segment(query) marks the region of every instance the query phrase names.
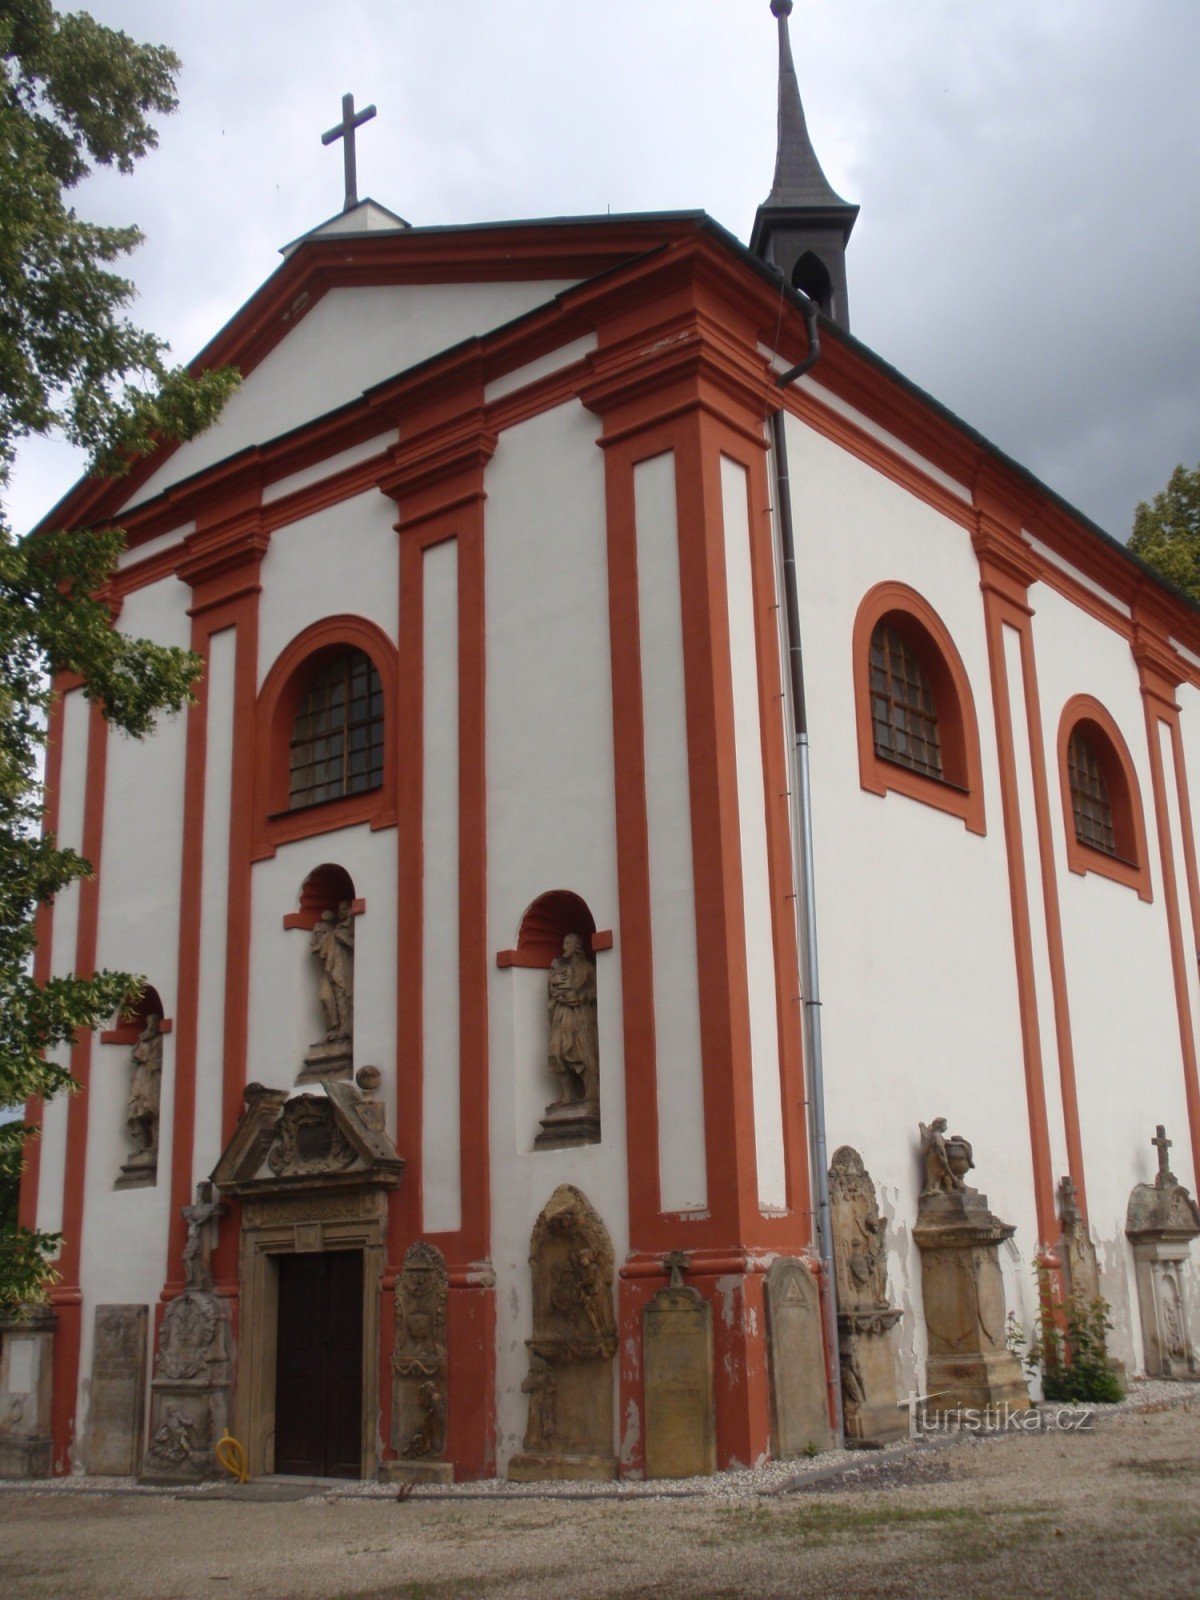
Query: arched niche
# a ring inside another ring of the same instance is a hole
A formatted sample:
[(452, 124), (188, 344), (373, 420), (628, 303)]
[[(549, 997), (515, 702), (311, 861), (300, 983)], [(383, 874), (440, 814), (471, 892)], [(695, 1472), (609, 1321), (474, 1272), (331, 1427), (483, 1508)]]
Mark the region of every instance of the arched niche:
[(165, 1034), (172, 1032), (172, 1020), (166, 1017), (164, 1005), (156, 988), (146, 983), (136, 996), (131, 996), (121, 1009), (114, 1021), (113, 1027), (101, 1032), (99, 1037), (101, 1044), (134, 1045), (144, 1031), (150, 1018), (156, 1015), (160, 1020), (158, 1032)]
[(349, 904), (352, 916), (360, 915), (366, 909), (365, 901), (356, 897), (354, 883), (346, 869), (335, 863), (323, 863), (308, 874), (300, 888), (298, 909), (285, 915), (283, 924), (285, 928), (300, 928), (311, 931), (324, 912), (329, 911), (336, 915), (342, 905)]
[(301, 1038), (297, 1041), (304, 1061), (298, 1079), (300, 1083), (349, 1078), (353, 1075), (354, 920), (366, 910), (365, 901), (357, 897), (352, 877), (341, 864), (326, 862), (311, 870), (300, 887), (298, 909), (284, 915), (283, 928), (304, 930), (310, 936), (302, 958), (304, 969), (299, 991), (304, 1000), (300, 1010)]
[(540, 895), (526, 908), (519, 926), (516, 948), (497, 953), (497, 964), (501, 967), (549, 968), (553, 960), (561, 955), (566, 936), (573, 933), (581, 939), (585, 951), (593, 958), (597, 951), (611, 949), (614, 940), (610, 930), (597, 931), (594, 917), (585, 900), (572, 890), (554, 889)]

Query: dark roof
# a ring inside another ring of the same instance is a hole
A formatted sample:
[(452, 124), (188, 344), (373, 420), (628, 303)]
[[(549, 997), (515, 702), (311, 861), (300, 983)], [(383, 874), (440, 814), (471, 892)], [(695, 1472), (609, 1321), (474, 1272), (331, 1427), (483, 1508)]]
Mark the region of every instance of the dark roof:
[(820, 209), (843, 208), (856, 213), (858, 208), (846, 201), (833, 190), (820, 165), (809, 136), (790, 44), (787, 16), (791, 6), (771, 6), (778, 18), (779, 51), (778, 116), (777, 158), (773, 185), (763, 209)]

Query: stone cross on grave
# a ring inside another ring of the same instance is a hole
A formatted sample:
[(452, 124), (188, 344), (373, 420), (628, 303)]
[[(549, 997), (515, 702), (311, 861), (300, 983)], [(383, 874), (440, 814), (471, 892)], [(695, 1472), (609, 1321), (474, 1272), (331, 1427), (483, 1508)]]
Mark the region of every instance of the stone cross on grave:
[(327, 146), (340, 137), (344, 142), (344, 162), (345, 192), (343, 211), (349, 211), (358, 204), (357, 190), (355, 134), (358, 127), (376, 116), (376, 108), (374, 104), (355, 114), (353, 93), (342, 96), (342, 122), (321, 135), (322, 144)]
[(675, 1250), (665, 1255), (663, 1259), (663, 1265), (670, 1273), (669, 1288), (676, 1289), (684, 1287), (683, 1276), (688, 1267), (690, 1256), (683, 1251)]
[(1156, 1137), (1149, 1142), (1157, 1148), (1159, 1168), (1156, 1182), (1160, 1187), (1169, 1182), (1174, 1183), (1174, 1175), (1169, 1171), (1167, 1153), (1173, 1142), (1166, 1137), (1164, 1124), (1156, 1126)]

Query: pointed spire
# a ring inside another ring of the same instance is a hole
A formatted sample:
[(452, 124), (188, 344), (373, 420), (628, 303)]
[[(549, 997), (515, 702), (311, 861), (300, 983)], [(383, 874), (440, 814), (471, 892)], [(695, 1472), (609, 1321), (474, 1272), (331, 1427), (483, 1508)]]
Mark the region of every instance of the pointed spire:
[(777, 156), (773, 186), (764, 207), (844, 207), (848, 204), (832, 189), (820, 165), (808, 133), (790, 42), (788, 19), (793, 9), (793, 0), (771, 0), (771, 10), (778, 22), (779, 59)]
[(823, 312), (844, 328), (849, 327), (844, 252), (859, 208), (840, 197), (825, 177), (809, 137), (791, 47), (788, 24), (794, 0), (771, 0), (771, 10), (778, 23), (779, 59), (777, 156), (772, 190), (757, 212), (750, 247), (761, 259), (777, 267), (790, 283), (816, 300)]

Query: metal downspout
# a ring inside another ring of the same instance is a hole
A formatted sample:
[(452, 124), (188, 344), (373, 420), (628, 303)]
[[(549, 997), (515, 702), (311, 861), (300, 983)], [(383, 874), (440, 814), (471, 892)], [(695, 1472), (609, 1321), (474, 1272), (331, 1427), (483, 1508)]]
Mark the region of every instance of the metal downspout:
[[(781, 546), (788, 654), (798, 786), (792, 802), (795, 868), (801, 903), (797, 919), (802, 953), (802, 985), (809, 1094), (809, 1126), (822, 1278), (822, 1304), (829, 1361), (827, 1379), (838, 1444), (845, 1438), (842, 1400), (825, 1111), (809, 750), (794, 538), (785, 429), (785, 413), (781, 407), (771, 417), (775, 474), (775, 495)], [(809, 348), (806, 359), (777, 378), (779, 387), (787, 387), (812, 367), (820, 355), (816, 305), (804, 306)]]

